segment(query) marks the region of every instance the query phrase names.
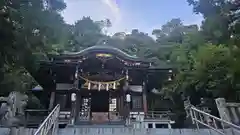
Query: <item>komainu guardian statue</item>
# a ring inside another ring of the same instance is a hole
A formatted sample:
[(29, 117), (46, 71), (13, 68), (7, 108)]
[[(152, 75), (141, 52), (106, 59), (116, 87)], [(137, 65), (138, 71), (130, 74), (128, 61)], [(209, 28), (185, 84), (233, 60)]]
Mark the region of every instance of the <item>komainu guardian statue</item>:
[(15, 92), (11, 92), (8, 97), (0, 97), (0, 125), (7, 127), (11, 129), (10, 131), (10, 135), (16, 135), (15, 131), (14, 130), (19, 127), (23, 127), (25, 123), (24, 116), (24, 110), (27, 104), (28, 97), (26, 97), (28, 96), (19, 92), (13, 91)]

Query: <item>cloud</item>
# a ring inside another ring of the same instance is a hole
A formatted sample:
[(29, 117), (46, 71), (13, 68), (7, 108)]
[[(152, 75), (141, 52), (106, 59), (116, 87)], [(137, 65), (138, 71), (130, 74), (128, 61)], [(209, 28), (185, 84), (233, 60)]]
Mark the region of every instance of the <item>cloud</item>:
[(123, 31), (125, 28), (124, 24), (122, 19), (123, 13), (115, 2), (114, 0), (65, 0), (65, 1), (67, 4), (67, 8), (64, 10), (62, 14), (64, 18), (67, 23), (72, 24), (83, 17), (84, 16), (90, 16), (93, 20), (98, 21), (96, 20), (110, 19), (112, 23), (112, 27), (108, 30), (110, 33), (113, 33), (117, 31)]
[[(97, 21), (106, 19), (110, 19), (112, 23), (112, 27), (108, 29), (108, 34), (113, 34), (116, 32), (131, 32), (131, 30), (136, 28), (141, 31), (146, 32), (150, 35), (153, 29), (159, 28), (168, 21), (172, 18), (181, 17), (184, 24), (188, 25), (189, 24), (196, 24), (201, 25), (202, 17), (198, 15), (191, 14), (191, 8), (185, 7), (190, 9), (181, 12), (179, 11), (175, 12), (170, 12), (166, 15), (167, 14), (159, 14), (160, 10), (156, 12), (152, 3), (150, 3), (152, 7), (147, 8), (143, 11), (140, 7), (145, 3), (140, 3), (138, 6), (130, 0), (73, 0), (64, 0), (67, 4), (67, 8), (63, 11), (62, 15), (67, 23), (72, 24), (76, 21), (80, 19), (84, 16), (90, 16), (93, 20)], [(162, 13), (166, 10), (163, 6)], [(158, 1), (154, 3), (159, 4)], [(137, 7), (131, 7), (135, 5)], [(121, 3), (118, 2), (121, 1)]]
[(101, 0), (102, 2), (109, 6), (110, 9), (113, 13), (117, 20), (118, 19), (122, 16), (121, 15), (120, 10), (118, 6), (114, 0)]

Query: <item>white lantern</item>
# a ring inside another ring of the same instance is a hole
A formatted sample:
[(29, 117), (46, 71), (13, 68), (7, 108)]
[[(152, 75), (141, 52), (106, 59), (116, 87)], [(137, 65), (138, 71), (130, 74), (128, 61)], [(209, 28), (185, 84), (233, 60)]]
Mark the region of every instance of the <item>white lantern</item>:
[(76, 101), (76, 93), (72, 93), (71, 96), (71, 100), (72, 102)]
[(131, 102), (131, 96), (132, 95), (128, 94), (126, 96), (126, 102)]

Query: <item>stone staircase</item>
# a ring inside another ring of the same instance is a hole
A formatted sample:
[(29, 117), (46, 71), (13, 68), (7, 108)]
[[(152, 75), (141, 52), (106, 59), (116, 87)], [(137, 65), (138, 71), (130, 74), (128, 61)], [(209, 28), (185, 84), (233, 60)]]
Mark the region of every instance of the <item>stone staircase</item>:
[[(216, 132), (212, 131), (209, 129), (202, 129), (198, 130), (190, 129), (137, 129), (122, 127), (124, 128), (111, 128), (105, 127), (101, 128), (87, 127), (73, 127), (75, 128), (70, 128), (60, 129), (58, 133), (58, 135), (220, 135)], [(230, 131), (229, 134), (225, 134), (228, 135), (232, 135)]]
[[(38, 129), (28, 128), (24, 129), (20, 128), (16, 135), (236, 135), (240, 134), (240, 127), (233, 123), (225, 120), (221, 118), (218, 118), (197, 108), (186, 102), (185, 105), (186, 112), (188, 117), (196, 127), (193, 127), (193, 129), (175, 129), (167, 128), (169, 129), (159, 128), (139, 128), (125, 127), (124, 124), (104, 124), (94, 125), (90, 124), (82, 125), (68, 125), (64, 128), (59, 128), (59, 119), (60, 105), (57, 105), (51, 112), (39, 127)], [(11, 129), (0, 128), (0, 135), (8, 135)]]
[[(137, 129), (122, 127), (106, 127), (102, 128), (98, 127), (84, 127), (80, 126), (82, 127), (68, 127), (63, 129), (59, 129), (59, 131), (55, 134), (58, 135), (221, 135), (209, 129), (198, 129), (200, 130), (192, 129)], [(34, 135), (36, 129), (29, 128), (21, 131), (18, 135)], [(10, 131), (8, 128), (0, 128), (0, 135), (9, 135)], [(229, 131), (229, 132), (224, 135), (233, 135), (231, 131)]]
[[(105, 122), (101, 124), (97, 124), (100, 125), (116, 125), (116, 126), (120, 125), (124, 125), (124, 121), (122, 120), (120, 121), (111, 121)], [(82, 126), (88, 125), (92, 125), (92, 122), (88, 121), (77, 121), (76, 120), (75, 125), (84, 125)]]

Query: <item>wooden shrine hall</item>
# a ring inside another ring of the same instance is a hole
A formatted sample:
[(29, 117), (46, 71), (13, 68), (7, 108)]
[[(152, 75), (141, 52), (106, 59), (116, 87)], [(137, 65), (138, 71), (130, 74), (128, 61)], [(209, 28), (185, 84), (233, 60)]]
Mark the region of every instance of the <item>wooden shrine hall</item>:
[[(131, 113), (138, 112), (145, 114), (150, 110), (148, 101), (150, 101), (148, 95), (154, 92), (151, 90), (161, 89), (161, 84), (171, 81), (172, 73), (172, 69), (167, 63), (154, 59), (145, 59), (130, 55), (116, 48), (109, 46), (93, 46), (76, 53), (66, 53), (58, 55), (49, 55), (47, 60), (41, 60), (39, 69), (33, 76), (42, 88), (40, 89), (33, 89), (32, 91), (40, 100), (44, 102), (46, 109), (52, 109), (56, 104), (60, 104), (61, 112), (69, 113), (74, 123), (79, 122), (86, 121), (94, 123), (102, 123), (108, 121), (118, 121), (125, 117)], [(39, 97), (39, 90), (41, 93), (42, 97)]]

